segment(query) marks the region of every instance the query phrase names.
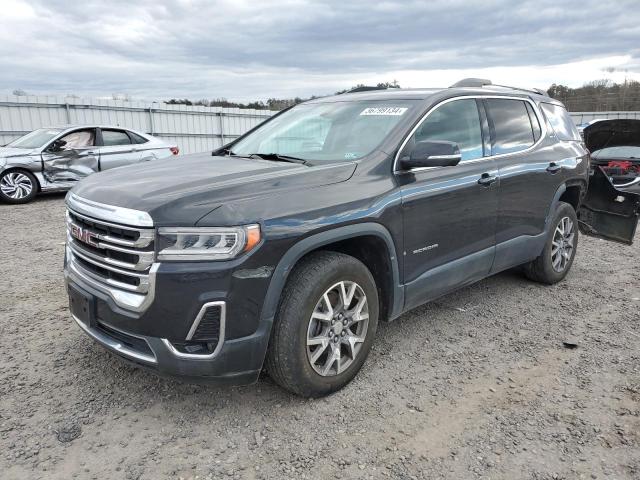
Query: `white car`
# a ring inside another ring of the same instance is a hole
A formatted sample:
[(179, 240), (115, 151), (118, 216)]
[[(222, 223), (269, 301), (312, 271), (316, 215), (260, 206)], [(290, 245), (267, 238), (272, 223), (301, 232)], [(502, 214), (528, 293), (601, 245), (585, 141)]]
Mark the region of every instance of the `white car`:
[(43, 128), (35, 130), (13, 141), (4, 147), (0, 147), (0, 200), (9, 203), (28, 203), (40, 192), (59, 191), (68, 190), (83, 178), (93, 173), (126, 165), (164, 158), (179, 154), (179, 147), (147, 134), (116, 126), (83, 125)]

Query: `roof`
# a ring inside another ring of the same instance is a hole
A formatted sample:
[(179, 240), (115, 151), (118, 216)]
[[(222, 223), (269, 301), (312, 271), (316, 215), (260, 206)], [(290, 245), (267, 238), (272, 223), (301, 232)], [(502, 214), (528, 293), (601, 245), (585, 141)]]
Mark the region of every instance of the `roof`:
[(479, 87), (454, 87), (442, 88), (423, 88), (407, 89), (393, 88), (379, 89), (340, 94), (316, 99), (310, 101), (307, 103), (318, 103), (336, 101), (357, 101), (380, 100), (425, 100), (435, 95), (440, 94), (444, 96), (471, 95), (509, 95), (524, 96), (541, 100), (557, 102), (546, 95), (542, 94), (537, 91), (513, 87), (494, 85), (486, 85)]
[(135, 131), (134, 129), (127, 127), (116, 125), (92, 124), (63, 124), (59, 125), (49, 125), (40, 128), (48, 128), (66, 130), (78, 128), (91, 128), (114, 129), (122, 129), (131, 131)]

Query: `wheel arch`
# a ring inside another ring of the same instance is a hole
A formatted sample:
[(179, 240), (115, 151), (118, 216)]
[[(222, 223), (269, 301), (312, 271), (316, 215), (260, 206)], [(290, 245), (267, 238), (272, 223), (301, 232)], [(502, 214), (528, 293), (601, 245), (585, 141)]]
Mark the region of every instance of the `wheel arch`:
[(37, 191), (38, 193), (42, 191), (40, 181), (35, 173), (29, 169), (25, 167), (21, 166), (9, 166), (0, 172), (0, 178), (7, 173), (16, 172), (16, 171), (23, 172), (30, 174), (35, 180)]
[[(293, 268), (306, 256), (313, 252), (320, 250), (335, 251), (352, 255), (364, 263), (372, 272), (379, 290), (383, 292), (384, 310), (380, 312), (390, 318), (395, 318), (401, 313), (404, 297), (404, 292), (400, 284), (400, 276), (395, 246), (390, 233), (385, 227), (377, 223), (361, 223), (340, 227), (312, 235), (303, 239), (290, 248), (281, 259), (274, 270), (263, 305), (261, 317), (271, 322), (276, 313), (283, 290)], [(376, 251), (384, 246), (386, 255), (384, 259), (373, 259), (371, 253)], [(388, 266), (388, 273), (383, 266), (386, 261)], [(362, 248), (357, 248), (358, 241), (362, 243)], [(388, 278), (380, 277), (386, 274)]]
[(565, 182), (559, 186), (550, 205), (545, 221), (545, 232), (548, 231), (549, 225), (554, 213), (558, 207), (559, 202), (569, 203), (574, 209), (577, 212), (581, 202), (585, 195), (588, 187), (585, 179), (573, 179)]

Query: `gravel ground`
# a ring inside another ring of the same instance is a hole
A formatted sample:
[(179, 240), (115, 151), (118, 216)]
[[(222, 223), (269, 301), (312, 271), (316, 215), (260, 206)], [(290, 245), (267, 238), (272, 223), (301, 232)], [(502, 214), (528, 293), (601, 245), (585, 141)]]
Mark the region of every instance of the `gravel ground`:
[[(64, 240), (63, 196), (55, 194), (20, 207), (0, 205), (2, 240), (0, 247), (0, 478), (84, 479), (233, 478), (265, 479), (336, 478), (477, 478), (510, 479), (640, 478), (640, 243), (629, 247), (581, 237), (578, 256), (568, 279), (552, 288), (532, 283), (513, 272), (503, 273), (412, 311), (395, 322), (381, 325), (371, 356), (354, 382), (342, 391), (322, 400), (306, 400), (284, 393), (266, 377), (253, 386), (237, 388), (194, 386), (164, 379), (125, 364), (88, 339), (70, 320), (61, 272)], [(562, 341), (577, 343), (577, 348), (567, 348)]]

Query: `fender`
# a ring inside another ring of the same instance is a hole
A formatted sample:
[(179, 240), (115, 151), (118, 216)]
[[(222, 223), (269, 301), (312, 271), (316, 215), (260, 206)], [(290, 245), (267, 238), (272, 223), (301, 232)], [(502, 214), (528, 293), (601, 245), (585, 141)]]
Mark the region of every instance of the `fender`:
[(558, 203), (560, 198), (566, 191), (567, 187), (566, 183), (562, 183), (559, 187), (556, 192), (549, 207), (549, 209), (545, 219), (545, 224), (544, 229), (545, 235), (548, 231), (549, 225), (552, 217), (557, 208)]
[(586, 192), (587, 186), (586, 181), (579, 179), (570, 179), (564, 183), (559, 186), (554, 196), (545, 219), (544, 233), (547, 234), (551, 219), (556, 209), (561, 197), (566, 191), (568, 186), (579, 186), (581, 190), (580, 200), (582, 200)]
[(306, 254), (323, 246), (339, 241), (366, 235), (373, 235), (382, 239), (386, 243), (393, 274), (392, 285), (392, 302), (389, 312), (389, 319), (395, 318), (400, 315), (404, 301), (404, 290), (400, 283), (398, 261), (393, 240), (388, 230), (381, 224), (370, 222), (349, 225), (318, 233), (305, 238), (297, 243), (288, 250), (278, 263), (273, 273), (262, 308), (261, 321), (272, 322), (278, 306), (282, 291), (290, 273), (299, 259)]

